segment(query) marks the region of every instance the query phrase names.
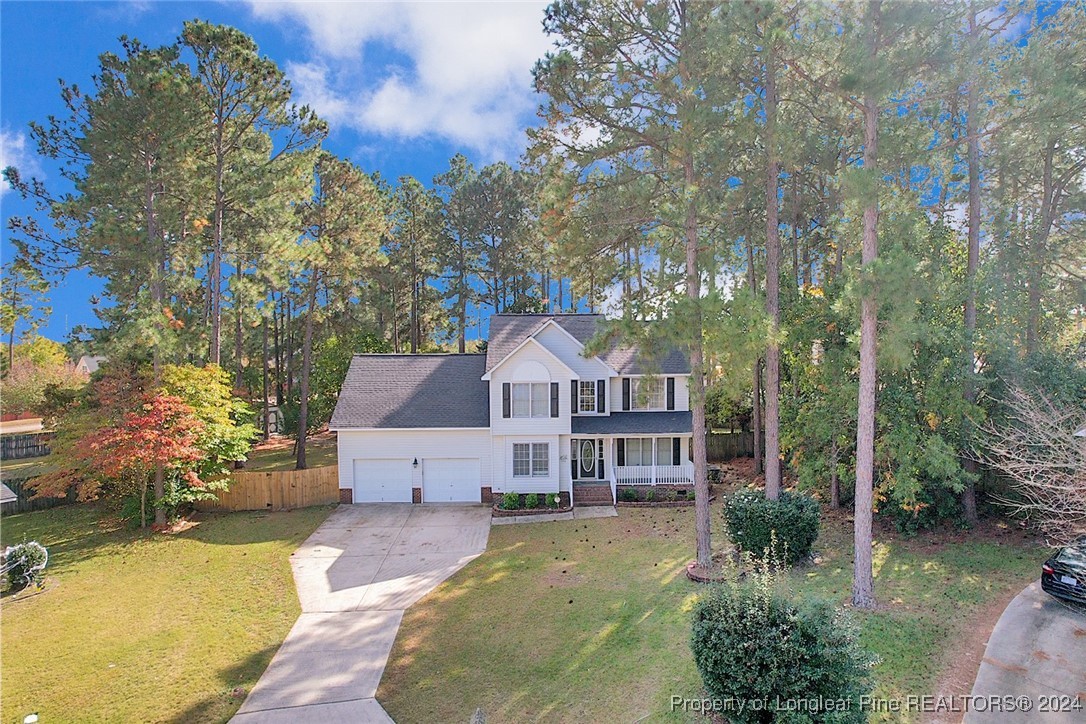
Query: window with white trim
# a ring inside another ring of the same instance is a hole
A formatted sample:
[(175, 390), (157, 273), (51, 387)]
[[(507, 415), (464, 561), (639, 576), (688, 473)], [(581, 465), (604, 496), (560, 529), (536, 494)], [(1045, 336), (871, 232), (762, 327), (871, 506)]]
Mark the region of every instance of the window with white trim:
[(584, 413), (592, 413), (597, 411), (596, 408), (597, 399), (596, 392), (596, 381), (582, 381), (579, 382), (579, 412)]
[(550, 383), (514, 383), (511, 385), (512, 405), (511, 414), (513, 418), (546, 418), (550, 416)]
[(625, 438), (625, 465), (630, 466), (651, 466), (653, 463), (653, 438)]
[(680, 463), (673, 459), (673, 439), (669, 437), (656, 438), (657, 446), (657, 465), (676, 465)]
[(513, 443), (513, 477), (549, 477), (549, 443)]
[(639, 378), (631, 378), (630, 391), (631, 410), (663, 410), (665, 406), (665, 390), (663, 378), (658, 377), (643, 377)]

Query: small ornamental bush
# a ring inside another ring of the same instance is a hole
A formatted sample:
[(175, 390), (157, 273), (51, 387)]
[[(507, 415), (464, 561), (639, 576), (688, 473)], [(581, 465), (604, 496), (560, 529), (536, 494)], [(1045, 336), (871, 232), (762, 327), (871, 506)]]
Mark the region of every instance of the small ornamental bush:
[(810, 496), (800, 493), (781, 492), (777, 501), (768, 500), (762, 490), (739, 490), (725, 501), (723, 514), (733, 541), (739, 548), (758, 558), (764, 557), (768, 551), (792, 565), (808, 556), (819, 533), (820, 513), (818, 503)]
[(525, 508), (529, 509), (533, 509), (539, 507), (539, 495), (535, 493), (530, 493), (525, 496)]
[(47, 549), (36, 541), (31, 541), (8, 547), (3, 551), (3, 569), (6, 575), (10, 590), (20, 590), (31, 585), (42, 586), (42, 573), (48, 562), (48, 554)]
[(560, 504), (560, 499), (559, 495), (554, 493), (546, 494), (545, 503), (548, 508), (558, 508)]
[(665, 501), (670, 502), (674, 502), (678, 500), (678, 494), (676, 490), (672, 488), (670, 488), (665, 491), (664, 496)]
[(624, 488), (619, 495), (620, 499), (624, 502), (636, 502), (638, 499), (638, 495), (636, 490), (632, 488)]
[[(796, 600), (775, 590), (767, 572), (744, 584), (723, 584), (701, 598), (695, 606), (691, 642), (695, 662), (709, 696), (723, 702), (766, 702), (759, 710), (732, 708), (727, 711), (728, 720), (737, 724), (752, 722), (866, 722), (866, 714), (861, 707), (861, 698), (869, 694), (872, 688), (871, 669), (876, 660), (858, 644), (858, 630), (846, 614), (824, 601)], [(795, 702), (817, 704), (807, 709), (795, 710)], [(792, 704), (793, 710), (781, 709)]]
[(520, 495), (514, 492), (508, 492), (503, 494), (500, 507), (505, 510), (516, 510), (520, 508)]
[(644, 496), (644, 502), (654, 502), (656, 495), (656, 491), (651, 488), (646, 490)]

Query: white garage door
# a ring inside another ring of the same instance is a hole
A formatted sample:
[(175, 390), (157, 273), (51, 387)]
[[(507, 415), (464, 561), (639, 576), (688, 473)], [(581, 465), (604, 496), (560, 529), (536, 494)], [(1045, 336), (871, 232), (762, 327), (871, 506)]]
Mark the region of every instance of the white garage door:
[(428, 503), (439, 502), (480, 502), (480, 460), (476, 458), (428, 458), (423, 461), (424, 468), (423, 481), (423, 501)]
[(368, 502), (412, 502), (411, 467), (411, 459), (355, 459), (354, 464), (354, 490), (353, 499), (355, 503)]

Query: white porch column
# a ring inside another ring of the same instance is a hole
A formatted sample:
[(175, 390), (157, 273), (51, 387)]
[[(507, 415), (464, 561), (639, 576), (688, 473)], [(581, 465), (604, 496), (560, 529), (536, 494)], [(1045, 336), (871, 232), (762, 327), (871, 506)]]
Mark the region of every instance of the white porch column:
[(658, 443), (657, 438), (653, 437), (651, 439), (652, 456), (651, 475), (651, 483), (654, 487), (656, 485), (657, 465), (657, 451)]

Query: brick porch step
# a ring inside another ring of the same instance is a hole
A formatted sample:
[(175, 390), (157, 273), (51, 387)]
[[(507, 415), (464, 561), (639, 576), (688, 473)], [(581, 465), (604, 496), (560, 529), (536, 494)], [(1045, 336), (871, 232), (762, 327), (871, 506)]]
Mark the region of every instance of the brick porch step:
[(574, 506), (614, 506), (614, 501), (609, 483), (579, 483), (574, 485)]

